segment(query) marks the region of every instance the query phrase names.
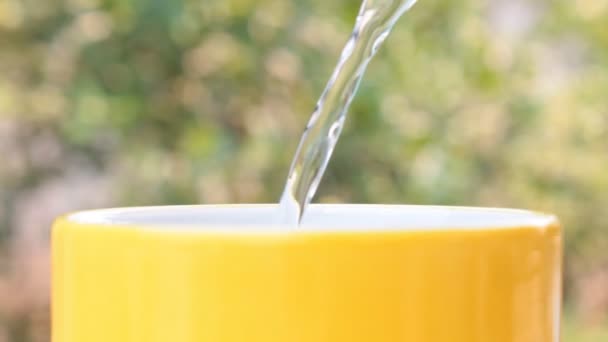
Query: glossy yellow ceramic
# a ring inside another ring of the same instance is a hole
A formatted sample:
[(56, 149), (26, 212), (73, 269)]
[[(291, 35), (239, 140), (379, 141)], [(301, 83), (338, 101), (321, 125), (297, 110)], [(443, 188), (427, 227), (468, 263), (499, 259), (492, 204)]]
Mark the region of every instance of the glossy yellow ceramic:
[(561, 234), (557, 221), (551, 216), (522, 211), (437, 207), (341, 205), (311, 207), (309, 220), (300, 229), (288, 229), (272, 222), (274, 207), (269, 205), (249, 206), (244, 205), (121, 209), (78, 213), (59, 218), (53, 228), (52, 342), (484, 342), (556, 342), (559, 338), (561, 263)]

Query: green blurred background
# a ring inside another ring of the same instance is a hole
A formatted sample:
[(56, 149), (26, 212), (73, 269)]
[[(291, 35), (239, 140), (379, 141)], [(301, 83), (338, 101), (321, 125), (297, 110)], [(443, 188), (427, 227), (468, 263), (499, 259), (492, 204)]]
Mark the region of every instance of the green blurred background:
[[(48, 341), (49, 325), (49, 228), (54, 216), (68, 211), (109, 206), (277, 201), (301, 132), (350, 31), (359, 2), (341, 0), (0, 0), (0, 342)], [(423, 0), (403, 18), (370, 67), (316, 200), (320, 202), (367, 202), (521, 207), (558, 213), (566, 228), (564, 341), (608, 341), (608, 87), (608, 0)]]

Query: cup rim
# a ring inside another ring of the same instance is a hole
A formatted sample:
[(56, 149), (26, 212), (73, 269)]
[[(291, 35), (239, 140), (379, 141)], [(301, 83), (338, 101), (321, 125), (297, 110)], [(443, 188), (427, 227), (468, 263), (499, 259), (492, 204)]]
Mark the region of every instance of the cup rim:
[(285, 224), (280, 220), (279, 205), (275, 204), (218, 204), (129, 207), (88, 210), (69, 213), (59, 218), (57, 222), (64, 222), (81, 226), (114, 226), (159, 229), (234, 232), (245, 232), (324, 231), (372, 231), (459, 230), (480, 230), (514, 228), (546, 228), (560, 225), (556, 215), (527, 210), (489, 207), (382, 204), (312, 204), (308, 207), (300, 225), (296, 227)]

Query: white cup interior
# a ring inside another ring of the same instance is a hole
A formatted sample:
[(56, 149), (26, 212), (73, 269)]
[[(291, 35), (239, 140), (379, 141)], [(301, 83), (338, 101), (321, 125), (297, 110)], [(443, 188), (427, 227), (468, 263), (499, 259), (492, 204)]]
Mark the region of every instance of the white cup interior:
[[(309, 206), (298, 229), (306, 231), (397, 230), (466, 229), (495, 229), (519, 227), (532, 227), (545, 228), (557, 221), (554, 216), (524, 210), (508, 209), (464, 207), (390, 205), (337, 204), (314, 204)], [(140, 207), (94, 210), (80, 212), (68, 215), (67, 219), (79, 223), (108, 225), (131, 225), (162, 229), (192, 229), (232, 231), (247, 231), (254, 230), (273, 231), (287, 228), (279, 222), (279, 208), (277, 204), (267, 204), (251, 205), (206, 205), (184, 206)]]

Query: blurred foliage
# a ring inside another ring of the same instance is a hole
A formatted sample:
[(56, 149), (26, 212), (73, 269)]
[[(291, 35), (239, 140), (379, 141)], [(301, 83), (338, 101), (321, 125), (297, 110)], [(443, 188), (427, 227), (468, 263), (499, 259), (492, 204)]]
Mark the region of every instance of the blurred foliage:
[[(0, 341), (45, 341), (48, 299), (44, 285), (48, 274), (48, 227), (53, 216), (64, 211), (103, 206), (277, 201), (301, 131), (346, 39), (359, 5), (356, 1), (280, 0), (0, 0), (0, 263), (0, 304), (0, 327)], [(320, 202), (368, 202), (522, 207), (558, 213), (567, 231), (565, 297), (582, 324), (605, 324), (608, 310), (608, 195), (608, 2), (603, 0), (441, 0), (420, 2), (399, 24), (370, 67), (318, 196)], [(576, 330), (568, 325), (567, 340), (578, 341)], [(580, 337), (580, 341), (600, 341), (604, 338)]]

